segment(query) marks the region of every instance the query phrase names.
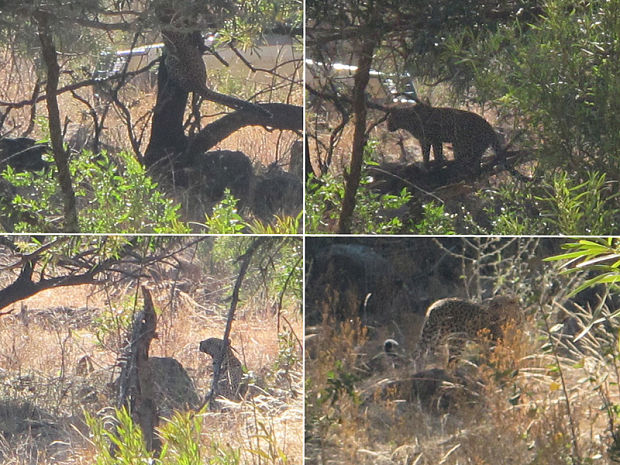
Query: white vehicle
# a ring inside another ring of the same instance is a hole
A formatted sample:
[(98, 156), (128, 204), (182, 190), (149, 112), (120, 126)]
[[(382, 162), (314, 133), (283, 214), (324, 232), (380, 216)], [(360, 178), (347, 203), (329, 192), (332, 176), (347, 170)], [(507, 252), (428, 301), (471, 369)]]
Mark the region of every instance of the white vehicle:
[[(400, 76), (370, 69), (370, 79), (367, 91), (371, 97), (379, 99), (386, 99), (394, 103), (414, 103), (417, 96), (413, 79), (409, 73)], [(306, 78), (309, 85), (314, 88), (320, 88), (322, 79), (329, 76), (336, 84), (341, 83), (351, 88), (353, 84), (354, 75), (358, 68), (357, 66), (340, 63), (325, 64), (320, 62), (316, 62), (310, 59), (306, 59), (305, 62), (307, 69)]]
[[(302, 59), (301, 49), (296, 50), (291, 36), (280, 34), (268, 34), (255, 48), (245, 51), (240, 51), (243, 60), (229, 46), (216, 46), (215, 51), (223, 60), (218, 59), (214, 54), (206, 53), (203, 57), (207, 66), (208, 76), (213, 76), (220, 73), (225, 74), (232, 79), (254, 83), (271, 84), (274, 76), (266, 71), (271, 70), (281, 76), (293, 77), (297, 66), (295, 62)], [(122, 72), (125, 67), (128, 72), (140, 69), (162, 55), (164, 43), (156, 43), (125, 50), (109, 51), (101, 52), (99, 60), (93, 75), (94, 79), (104, 79)], [(155, 65), (150, 72), (140, 77), (134, 82), (139, 85), (154, 86), (156, 82), (157, 69)], [(217, 43), (217, 34), (204, 35), (205, 45), (211, 48)], [(254, 72), (247, 65), (244, 60), (258, 71)]]

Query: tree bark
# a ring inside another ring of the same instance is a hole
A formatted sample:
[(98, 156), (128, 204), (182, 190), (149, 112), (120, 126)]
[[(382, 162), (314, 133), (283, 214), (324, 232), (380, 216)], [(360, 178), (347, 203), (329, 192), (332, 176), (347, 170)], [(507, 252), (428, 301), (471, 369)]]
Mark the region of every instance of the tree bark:
[(183, 118), (189, 94), (168, 78), (168, 72), (162, 55), (158, 71), (158, 92), (153, 115), (150, 140), (145, 153), (144, 164), (148, 168), (158, 165), (158, 170), (163, 171), (165, 166), (175, 165), (178, 161), (170, 157), (177, 156), (185, 151), (187, 144), (187, 139), (183, 127)]
[(354, 129), (353, 144), (349, 173), (345, 175), (345, 193), (338, 225), (338, 234), (351, 234), (351, 223), (356, 201), (355, 197), (360, 183), (364, 149), (366, 142), (366, 118), (367, 112), (365, 90), (368, 85), (371, 65), (376, 42), (372, 36), (363, 39), (361, 46), (361, 51), (358, 62), (358, 68), (354, 77), (353, 98)]
[[(119, 381), (119, 393), (117, 405), (121, 407), (126, 407), (131, 414), (133, 421), (138, 424), (141, 428), (147, 450), (159, 452), (161, 448), (161, 443), (155, 433), (155, 429), (158, 425), (159, 420), (155, 400), (152, 372), (148, 362), (150, 343), (156, 336), (156, 326), (157, 318), (150, 293), (146, 288), (142, 287), (142, 291), (144, 299), (144, 309), (136, 314), (132, 327), (131, 333), (124, 356), (124, 362)], [(112, 452), (117, 452), (113, 446)]]
[[(32, 296), (44, 290), (52, 288), (96, 283), (95, 275), (103, 270), (97, 267), (84, 273), (66, 276), (60, 276), (36, 281), (32, 280), (34, 267), (36, 263), (34, 259), (24, 262), (19, 276), (15, 281), (0, 291), (0, 309), (19, 301)], [(11, 311), (0, 313), (0, 316), (11, 313)]]
[(38, 25), (38, 35), (42, 48), (43, 59), (47, 70), (46, 99), (51, 146), (53, 155), (58, 172), (58, 181), (62, 192), (64, 207), (64, 232), (79, 232), (79, 227), (75, 197), (69, 168), (68, 155), (63, 146), (62, 131), (57, 96), (60, 69), (49, 23), (49, 13), (39, 10), (34, 14)]

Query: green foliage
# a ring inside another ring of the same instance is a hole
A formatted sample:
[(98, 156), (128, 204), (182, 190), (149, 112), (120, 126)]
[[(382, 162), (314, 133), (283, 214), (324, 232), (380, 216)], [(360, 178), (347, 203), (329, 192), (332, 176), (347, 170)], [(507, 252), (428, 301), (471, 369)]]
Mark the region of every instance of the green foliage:
[(219, 92), (231, 95), (235, 95), (241, 98), (248, 98), (255, 94), (258, 86), (256, 82), (248, 81), (232, 75), (229, 69), (223, 68), (225, 69), (214, 69), (209, 71), (209, 81), (213, 87), (218, 89)]
[(333, 405), (343, 396), (350, 397), (357, 405), (360, 401), (359, 396), (355, 388), (355, 383), (360, 380), (358, 376), (345, 370), (343, 363), (337, 359), (334, 369), (327, 373), (327, 387), (319, 393), (316, 400), (319, 405), (328, 402)]
[(538, 215), (533, 213), (536, 203), (533, 194), (528, 190), (519, 185), (512, 183), (503, 184), (495, 191), (487, 190), (479, 193), (480, 202), (485, 205), (483, 209), (490, 221), (491, 227), (487, 229), (476, 223), (471, 216), (466, 215), (467, 228), (469, 233), (484, 234), (513, 235), (525, 235), (530, 234), (534, 231), (538, 233), (544, 233), (544, 225), (541, 223), (543, 219)]
[(271, 235), (275, 234), (282, 235), (294, 235), (302, 232), (301, 222), (303, 217), (303, 212), (300, 212), (296, 217), (286, 216), (282, 217), (278, 216), (275, 217), (275, 224), (266, 224), (256, 218), (247, 226), (252, 234), (264, 234)]
[[(356, 206), (352, 220), (352, 234), (374, 233), (379, 234), (391, 234), (403, 231), (404, 225), (401, 219), (396, 216), (389, 218), (390, 212), (399, 209), (411, 200), (411, 195), (405, 188), (397, 195), (376, 193), (366, 187), (373, 181), (371, 177), (362, 175), (356, 199)], [(321, 177), (318, 188), (314, 183), (314, 179), (309, 180), (306, 191), (306, 231), (310, 233), (329, 232), (337, 221), (340, 213), (339, 207), (344, 197), (344, 178), (340, 175), (335, 175), (328, 173)]]
[(132, 324), (135, 311), (135, 305), (125, 305), (117, 304), (114, 308), (106, 309), (93, 318), (93, 325), (95, 328), (95, 335), (100, 346), (105, 347), (109, 345), (108, 339), (111, 337), (116, 339), (120, 346), (124, 340), (126, 334)]
[(246, 225), (243, 219), (239, 214), (237, 208), (238, 199), (234, 198), (228, 189), (225, 189), (224, 198), (214, 207), (211, 215), (207, 215), (205, 220), (206, 232), (210, 234), (237, 234), (242, 233)]
[[(302, 298), (303, 278), (303, 240), (299, 237), (274, 237), (262, 244), (255, 254), (245, 279), (241, 294), (241, 299), (246, 299), (259, 292), (261, 300), (272, 302), (276, 299), (285, 308), (290, 307), (297, 308), (300, 304)], [(239, 257), (243, 255), (256, 237), (221, 236), (215, 240), (208, 254), (213, 273), (228, 276), (237, 274), (238, 270), (237, 264)]]
[[(115, 417), (108, 417), (104, 420), (91, 416), (88, 412), (84, 413), (86, 422), (91, 434), (90, 439), (96, 450), (95, 465), (117, 465), (147, 463), (166, 465), (201, 465), (205, 463), (213, 465), (239, 465), (241, 453), (240, 449), (229, 446), (222, 446), (214, 440), (207, 446), (201, 442), (202, 417), (201, 412), (197, 413), (191, 412), (182, 413), (178, 412), (157, 431), (162, 442), (162, 449), (158, 458), (155, 453), (147, 451), (144, 444), (141, 430), (133, 421), (125, 407), (115, 410)], [(116, 451), (114, 455), (110, 451), (110, 444), (116, 445)], [(105, 425), (115, 424), (116, 428)]]
[(267, 224), (258, 219), (254, 219), (250, 222), (246, 221), (239, 213), (237, 207), (238, 200), (226, 189), (224, 193), (224, 198), (217, 204), (214, 207), (211, 215), (207, 215), (205, 221), (206, 234), (239, 234), (247, 232), (254, 234), (265, 234), (270, 235), (274, 234), (287, 235), (299, 234), (302, 230), (301, 225), (302, 214), (301, 213), (295, 218), (286, 216), (282, 217), (276, 216), (274, 224)]
[[(283, 237), (278, 240), (271, 240), (263, 244), (254, 258), (252, 268), (246, 279), (244, 292), (249, 296), (255, 293), (262, 295), (268, 302), (272, 301), (279, 307), (283, 309), (301, 309), (303, 282), (303, 242), (301, 238), (293, 237)], [(301, 310), (297, 315), (301, 316)]]
[(276, 372), (282, 370), (285, 375), (295, 368), (301, 361), (299, 354), (300, 347), (297, 339), (291, 331), (285, 331), (278, 335), (278, 342), (279, 350), (277, 359), (274, 364), (274, 371)]
[(222, 40), (227, 41), (234, 37), (247, 45), (250, 45), (250, 37), (258, 37), (268, 29), (278, 25), (286, 25), (290, 27), (302, 27), (303, 23), (303, 2), (296, 0), (260, 0), (248, 2), (240, 2), (238, 14), (232, 19), (225, 24), (226, 28), (222, 32)]
[(76, 195), (88, 199), (87, 207), (80, 209), (81, 227), (83, 231), (98, 232), (120, 231), (127, 232), (179, 233), (188, 232), (187, 228), (179, 223), (177, 212), (180, 206), (165, 198), (157, 188), (158, 186), (147, 174), (144, 168), (133, 155), (123, 151), (116, 155), (117, 160), (115, 164), (104, 152), (94, 159), (92, 153), (86, 151), (71, 164), (72, 177), (76, 188)]
[[(95, 447), (97, 455), (94, 461), (95, 465), (127, 465), (139, 463), (145, 460), (154, 460), (153, 454), (147, 451), (145, 446), (141, 429), (133, 421), (125, 407), (115, 411), (115, 417), (106, 419), (116, 425), (116, 432), (105, 426), (104, 421), (92, 416), (88, 412), (84, 412), (86, 423), (90, 431), (90, 439)], [(110, 445), (113, 443), (117, 450), (114, 456), (111, 452)]]
[(313, 174), (310, 175), (306, 185), (305, 209), (306, 217), (306, 232), (313, 234), (324, 232), (328, 232), (336, 222), (338, 217), (338, 206), (341, 205), (344, 194), (344, 179), (327, 172), (318, 181)]
[[(502, 212), (491, 212), (492, 233), (507, 234), (607, 234), (618, 229), (620, 206), (617, 183), (620, 170), (620, 86), (617, 79), (620, 74), (617, 45), (620, 41), (620, 18), (617, 13), (620, 7), (618, 0), (575, 3), (567, 0), (545, 0), (535, 17), (523, 22), (517, 15), (515, 21), (496, 29), (467, 29), (448, 38), (443, 62), (454, 61), (470, 80), (462, 93), (481, 105), (493, 101), (500, 116), (509, 115), (513, 131), (525, 133), (519, 144), (532, 153), (536, 175), (542, 178), (541, 183), (501, 187), (493, 200), (501, 204)], [(474, 89), (475, 96), (466, 91)]]
[[(620, 344), (618, 339), (617, 320), (620, 315), (620, 310), (608, 308), (605, 304), (606, 296), (592, 311), (581, 315), (576, 315), (584, 329), (575, 337), (575, 341), (589, 345), (587, 353), (580, 353), (583, 357), (578, 366), (586, 371), (590, 387), (602, 400), (601, 410), (606, 412), (608, 423), (608, 453), (613, 462), (620, 458), (620, 405), (616, 402), (617, 392), (619, 381)], [(569, 296), (573, 296), (588, 288), (599, 285), (607, 286), (610, 295), (618, 294), (620, 279), (620, 242), (618, 238), (609, 237), (605, 238), (579, 239), (562, 245), (568, 252), (547, 258), (546, 261), (564, 261), (562, 274), (582, 273), (589, 278), (570, 292)], [(608, 363), (607, 370), (593, 369), (594, 364), (583, 363), (587, 359), (593, 357), (589, 354), (595, 354), (593, 358), (600, 357), (597, 361), (602, 366)], [(558, 344), (553, 344), (550, 336), (549, 350), (557, 350)], [(549, 333), (553, 332), (555, 328), (550, 328)], [(596, 331), (602, 327), (604, 331)], [(557, 368), (561, 368), (558, 361)], [(560, 379), (564, 384), (564, 378)]]
[(571, 243), (567, 243), (562, 246), (570, 252), (547, 258), (546, 261), (568, 260), (564, 267), (563, 273), (570, 273), (581, 272), (588, 270), (596, 273), (596, 276), (589, 279), (572, 291), (570, 295), (574, 295), (589, 287), (599, 284), (603, 284), (617, 288), (617, 283), (620, 283), (620, 241), (616, 238), (610, 237), (606, 238), (582, 239)]
[[(431, 202), (422, 205), (421, 217), (418, 223), (411, 221), (403, 221), (401, 214), (397, 212), (412, 201), (412, 194), (404, 187), (398, 195), (390, 194), (379, 194), (365, 187), (372, 183), (372, 178), (368, 176), (362, 176), (361, 187), (358, 191), (356, 199), (356, 206), (352, 223), (352, 234), (397, 234), (407, 233), (444, 235), (455, 234), (455, 223), (456, 215), (450, 214), (445, 211), (444, 205)], [(344, 196), (344, 180), (341, 176), (337, 176), (327, 173), (321, 179), (318, 188), (313, 178), (307, 185), (306, 194), (306, 230), (310, 233), (332, 232), (340, 213), (339, 207)]]
[[(178, 234), (188, 232), (187, 228), (178, 221), (178, 212), (179, 206), (164, 197), (158, 189), (158, 185), (147, 174), (143, 166), (131, 155), (122, 151), (114, 157), (109, 156), (104, 152), (96, 156), (88, 151), (84, 151), (70, 161), (70, 166), (78, 207), (81, 232), (91, 233), (116, 232), (120, 233), (145, 232)], [(23, 193), (15, 195), (10, 204), (2, 204), (2, 215), (21, 218), (26, 215), (36, 218), (36, 225), (19, 219), (14, 226), (15, 232), (27, 232), (35, 227), (37, 231), (49, 229), (46, 225), (62, 217), (62, 202), (59, 201), (60, 193), (55, 177), (55, 169), (44, 172), (33, 173), (29, 172), (17, 173), (8, 166), (1, 175), (10, 183), (20, 189)]]
[(448, 235), (455, 234), (455, 219), (456, 215), (447, 213), (445, 211), (444, 204), (437, 204), (433, 202), (422, 205), (423, 213), (422, 220), (414, 226), (414, 233), (426, 235)]
[[(163, 425), (159, 430), (163, 444), (160, 459), (161, 463), (169, 464), (188, 465), (198, 465), (203, 463), (201, 458), (207, 456), (201, 443), (200, 439), (202, 424), (202, 416), (193, 412), (175, 412), (172, 418)], [(224, 461), (220, 463), (231, 464), (236, 464), (236, 462)]]
[(543, 187), (545, 194), (536, 198), (540, 203), (542, 217), (547, 219), (554, 231), (564, 234), (578, 234), (599, 235), (604, 234), (617, 230), (620, 210), (615, 206), (619, 193), (613, 193), (614, 186), (607, 183), (605, 174), (595, 172), (589, 173), (586, 181), (579, 183), (569, 180), (565, 172), (554, 175), (551, 184)]
[[(355, 405), (359, 405), (361, 402), (359, 395), (355, 387), (355, 383), (360, 380), (358, 376), (346, 370), (342, 361), (336, 359), (333, 369), (331, 369), (325, 374), (326, 384), (323, 388), (317, 389), (315, 381), (307, 373), (305, 379), (305, 415), (306, 431), (310, 431), (316, 428), (325, 432), (341, 422), (342, 416), (348, 412), (340, 412), (340, 406), (338, 401), (344, 397)], [(346, 401), (344, 405), (349, 404)]]
[[(151, 236), (85, 235), (38, 236), (14, 236), (24, 238), (13, 242), (22, 253), (31, 253), (38, 250), (41, 259), (40, 263), (43, 268), (57, 265), (64, 266), (71, 263), (68, 267), (74, 271), (79, 270), (80, 266), (91, 271), (101, 263), (126, 257), (129, 250), (134, 254), (142, 254), (146, 256), (149, 252), (155, 252), (164, 248), (180, 239), (169, 236)], [(75, 261), (78, 256), (80, 261)]]
[(208, 453), (207, 455), (208, 459), (207, 463), (211, 465), (239, 465), (241, 461), (241, 450), (238, 448), (234, 448), (227, 444), (223, 445), (216, 441), (212, 441), (209, 447)]
[[(455, 216), (446, 213), (443, 205), (438, 205), (432, 202), (422, 205), (419, 223), (402, 220), (403, 214), (398, 211), (412, 203), (413, 195), (405, 187), (397, 194), (381, 194), (372, 189), (373, 178), (369, 173), (367, 167), (377, 166), (376, 162), (372, 161), (374, 152), (379, 143), (375, 140), (369, 140), (364, 150), (366, 163), (360, 180), (360, 187), (357, 192), (355, 209), (353, 214), (351, 232), (355, 234), (395, 234), (402, 233), (433, 234), (455, 234)], [(328, 172), (317, 181), (311, 176), (306, 187), (306, 231), (310, 233), (331, 232), (338, 220), (345, 191), (344, 175), (335, 175)]]
[(617, 82), (620, 71), (620, 61), (615, 58), (620, 37), (620, 19), (617, 13), (620, 6), (618, 0), (575, 3), (567, 0), (546, 0), (544, 4), (542, 17), (535, 25), (526, 25), (517, 21), (510, 27), (502, 28), (474, 41), (467, 41), (468, 47), (459, 46), (463, 41), (455, 40), (450, 52), (472, 71), (473, 85), (483, 101), (494, 100), (518, 116), (517, 126), (533, 130), (530, 137), (537, 148), (537, 154), (543, 168), (563, 167), (569, 171), (583, 172), (588, 169), (611, 173), (620, 173), (620, 103), (620, 87)]
[(301, 302), (302, 298), (303, 280), (303, 241), (298, 238), (283, 239), (281, 248), (276, 255), (277, 261), (273, 261), (273, 292), (282, 293), (290, 298), (292, 302)]
[(536, 185), (526, 186), (511, 184), (502, 185), (496, 192), (487, 191), (481, 194), (481, 201), (486, 204), (484, 209), (492, 225), (490, 230), (481, 229), (475, 232), (489, 234), (518, 235), (535, 233), (542, 234), (573, 234), (602, 235), (618, 229), (620, 218), (620, 209), (617, 204), (618, 193), (616, 184), (607, 180), (607, 175), (596, 172), (588, 173), (585, 182), (571, 180), (565, 172), (545, 174)]

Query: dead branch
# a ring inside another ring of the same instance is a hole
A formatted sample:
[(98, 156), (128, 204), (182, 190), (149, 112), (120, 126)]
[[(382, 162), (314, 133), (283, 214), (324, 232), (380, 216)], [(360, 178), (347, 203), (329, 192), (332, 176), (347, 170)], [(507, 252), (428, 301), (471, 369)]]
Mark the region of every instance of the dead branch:
[[(98, 84), (120, 80), (124, 80), (138, 75), (149, 70), (151, 68), (159, 61), (159, 57), (142, 68), (135, 71), (127, 72), (123, 74), (117, 74), (104, 78), (90, 79), (67, 85), (57, 89), (56, 94), (57, 96), (67, 92), (73, 91), (85, 87), (92, 86)], [(47, 97), (45, 93), (34, 98), (17, 102), (10, 102), (0, 101), (0, 106), (5, 107), (8, 109), (17, 109), (37, 103), (46, 99)]]
[(228, 354), (230, 343), (229, 338), (234, 317), (238, 301), (240, 288), (248, 268), (253, 255), (260, 246), (267, 239), (264, 237), (257, 237), (250, 245), (244, 254), (238, 259), (241, 263), (238, 275), (233, 290), (225, 331), (223, 337), (223, 344), (219, 354), (214, 361), (214, 370), (211, 388), (205, 400), (210, 406), (214, 406), (213, 400), (217, 394), (217, 388), (219, 381), (221, 368), (224, 357)]

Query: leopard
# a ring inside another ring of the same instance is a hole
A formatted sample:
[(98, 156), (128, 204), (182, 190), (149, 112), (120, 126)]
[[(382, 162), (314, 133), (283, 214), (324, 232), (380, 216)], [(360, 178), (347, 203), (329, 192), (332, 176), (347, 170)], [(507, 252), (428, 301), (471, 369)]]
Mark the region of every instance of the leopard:
[(202, 56), (206, 48), (201, 33), (184, 25), (169, 24), (162, 27), (162, 36), (166, 51), (163, 57), (163, 62), (168, 72), (168, 77), (183, 90), (189, 93), (195, 93), (207, 100), (212, 101), (237, 110), (252, 112), (261, 116), (269, 118), (273, 115), (260, 106), (238, 98), (219, 93), (207, 87), (207, 72), (205, 63)]
[(459, 298), (447, 298), (436, 301), (428, 307), (414, 354), (414, 360), (419, 361), (430, 353), (436, 352), (441, 345), (448, 345), (449, 360), (457, 357), (467, 340), (477, 340), (482, 332), (486, 333), (491, 341), (496, 341), (504, 336), (503, 331), (506, 325), (512, 322), (518, 325), (522, 324), (524, 315), (517, 297), (509, 295), (501, 295), (480, 303), (475, 303), (471, 301)]
[[(220, 368), (220, 378), (218, 383), (216, 395), (224, 397), (230, 400), (239, 400), (244, 396), (247, 390), (247, 383), (244, 382), (244, 372), (242, 363), (234, 354), (233, 349), (229, 346)], [(199, 350), (211, 356), (213, 360), (213, 368), (215, 368), (215, 362), (221, 351), (225, 342), (221, 339), (212, 337), (200, 342)]]
[(388, 110), (387, 125), (389, 131), (393, 132), (399, 129), (404, 129), (419, 140), (422, 151), (424, 167), (428, 169), (431, 165), (430, 160), (430, 150), (432, 145), (435, 164), (444, 165), (446, 161), (443, 152), (443, 142), (449, 142), (453, 143), (454, 159), (465, 170), (473, 174), (479, 174), (482, 156), (488, 147), (492, 147), (500, 159), (504, 159), (506, 152), (501, 146), (499, 137), (490, 124), (482, 117), (474, 113), (458, 109), (443, 107), (433, 107), (421, 101), (413, 105), (395, 105)]

